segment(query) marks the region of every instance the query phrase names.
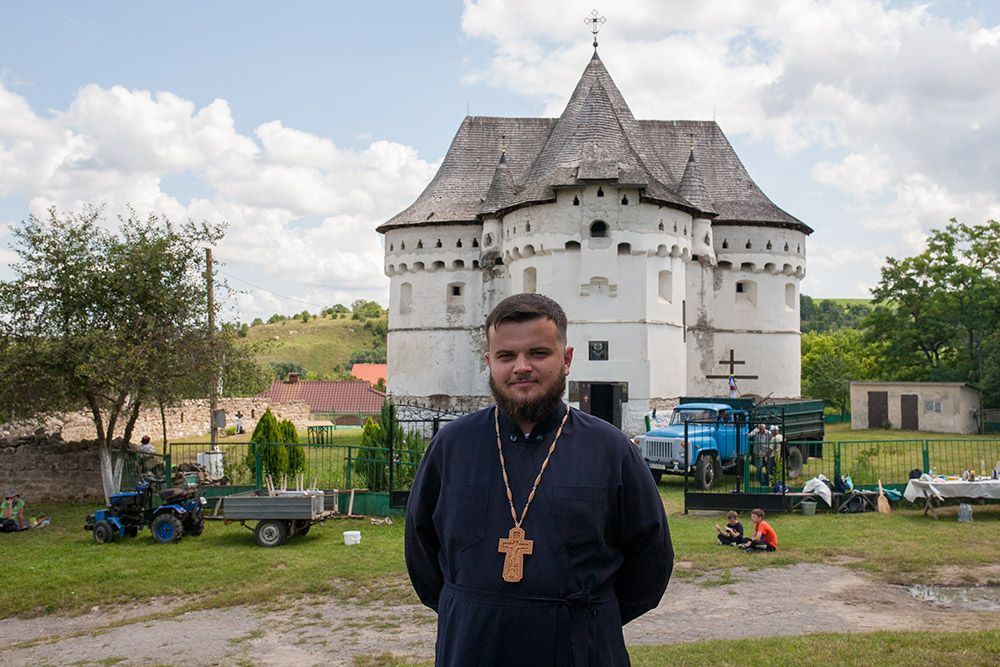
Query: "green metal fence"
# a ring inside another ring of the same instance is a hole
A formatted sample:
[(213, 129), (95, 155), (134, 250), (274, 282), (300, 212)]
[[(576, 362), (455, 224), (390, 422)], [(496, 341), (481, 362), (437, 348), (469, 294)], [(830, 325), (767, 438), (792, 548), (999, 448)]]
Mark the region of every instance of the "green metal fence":
[(112, 472), (118, 471), (118, 492), (134, 491), (143, 474), (150, 474), (156, 476), (163, 476), (165, 469), (164, 456), (159, 454), (153, 454), (129, 450), (111, 451)]
[[(326, 489), (366, 489), (376, 492), (389, 491), (389, 449), (383, 448), (363, 447), (359, 445), (303, 444), (266, 444), (258, 447), (255, 443), (220, 444), (214, 453), (209, 442), (171, 444), (167, 462), (173, 472), (182, 463), (198, 463), (198, 454), (209, 454), (209, 465), (203, 465), (209, 473), (223, 478), (222, 483), (211, 487), (212, 491), (208, 495), (223, 495), (251, 488), (264, 488), (267, 474), (272, 473), (272, 484), (281, 485), (283, 481), (290, 488), (295, 486), (300, 475), (307, 487)], [(395, 449), (394, 487), (410, 488), (423, 451)], [(286, 448), (285, 461), (297, 460), (302, 463), (273, 472), (268, 466), (268, 451), (270, 447)]]
[[(822, 473), (832, 481), (838, 475), (849, 475), (857, 488), (876, 489), (880, 479), (886, 488), (904, 489), (909, 479), (911, 471), (934, 472), (938, 474), (957, 475), (968, 469), (988, 473), (1000, 459), (1000, 439), (958, 439), (910, 440), (878, 440), (823, 443), (824, 459), (812, 458), (805, 462), (800, 479), (805, 481)], [(789, 443), (800, 446), (805, 443)]]

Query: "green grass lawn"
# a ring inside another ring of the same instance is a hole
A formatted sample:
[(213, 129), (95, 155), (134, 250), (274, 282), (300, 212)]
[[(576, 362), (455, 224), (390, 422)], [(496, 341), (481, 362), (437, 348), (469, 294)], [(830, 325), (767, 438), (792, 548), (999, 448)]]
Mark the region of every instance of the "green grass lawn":
[[(367, 598), (378, 594), (414, 600), (406, 584), (402, 550), (402, 521), (390, 526), (371, 526), (360, 520), (335, 520), (314, 527), (310, 534), (274, 550), (256, 547), (251, 532), (237, 524), (209, 523), (203, 535), (172, 545), (156, 545), (147, 533), (109, 545), (99, 545), (82, 528), (85, 516), (98, 506), (62, 503), (32, 505), (30, 511), (52, 516), (52, 526), (39, 530), (0, 536), (0, 547), (6, 556), (17, 555), (5, 562), (5, 585), (0, 595), (0, 616), (84, 610), (97, 605), (164, 595), (189, 597), (196, 606), (213, 606), (269, 600), (283, 593), (329, 593)], [(769, 567), (804, 562), (838, 563), (866, 571), (885, 581), (900, 583), (931, 580), (938, 569), (946, 567), (965, 569), (995, 563), (1000, 534), (1000, 505), (975, 507), (973, 524), (958, 524), (952, 511), (944, 510), (937, 522), (902, 502), (890, 515), (821, 513), (811, 517), (792, 514), (769, 517), (779, 535), (780, 550), (767, 558), (749, 559), (739, 550), (719, 550), (715, 545), (713, 525), (721, 520), (718, 514), (695, 512), (684, 516), (682, 478), (666, 477), (659, 487), (666, 506), (679, 565), (675, 576), (688, 576), (740, 566)], [(342, 545), (342, 530), (361, 529), (365, 537), (357, 548)]]

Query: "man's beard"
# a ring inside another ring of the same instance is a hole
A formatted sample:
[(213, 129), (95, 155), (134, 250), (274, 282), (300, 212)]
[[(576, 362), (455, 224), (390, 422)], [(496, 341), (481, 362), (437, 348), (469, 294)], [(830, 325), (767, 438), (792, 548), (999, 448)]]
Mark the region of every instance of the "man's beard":
[(491, 374), (489, 384), (494, 400), (501, 411), (518, 424), (527, 423), (536, 424), (556, 409), (561, 401), (566, 383), (566, 373), (560, 373), (545, 392), (537, 398), (517, 399), (503, 393)]

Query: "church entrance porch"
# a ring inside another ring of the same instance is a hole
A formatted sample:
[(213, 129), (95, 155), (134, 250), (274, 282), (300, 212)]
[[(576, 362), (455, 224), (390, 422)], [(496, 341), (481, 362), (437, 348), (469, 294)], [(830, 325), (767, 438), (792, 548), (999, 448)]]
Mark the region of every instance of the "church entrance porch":
[(569, 402), (578, 402), (580, 410), (605, 420), (618, 428), (622, 428), (622, 403), (628, 401), (628, 382), (580, 382), (570, 381), (569, 386)]

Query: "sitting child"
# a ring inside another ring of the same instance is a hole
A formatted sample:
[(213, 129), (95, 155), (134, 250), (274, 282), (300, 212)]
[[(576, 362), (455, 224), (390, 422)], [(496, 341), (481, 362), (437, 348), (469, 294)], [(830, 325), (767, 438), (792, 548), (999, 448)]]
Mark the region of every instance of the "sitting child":
[(715, 527), (718, 532), (718, 540), (721, 545), (739, 545), (744, 539), (743, 534), (744, 530), (742, 525), (738, 518), (738, 513), (734, 511), (729, 511), (727, 517), (727, 525), (723, 528), (716, 524)]
[(3, 532), (12, 532), (29, 528), (30, 524), (25, 517), (24, 508), (26, 503), (20, 497), (18, 492), (11, 490), (5, 496), (4, 500), (0, 506), (0, 529)]
[(775, 531), (764, 519), (764, 510), (756, 508), (751, 511), (751, 517), (755, 531), (753, 537), (742, 542), (739, 546), (748, 552), (760, 550), (773, 551), (777, 550), (778, 540)]

